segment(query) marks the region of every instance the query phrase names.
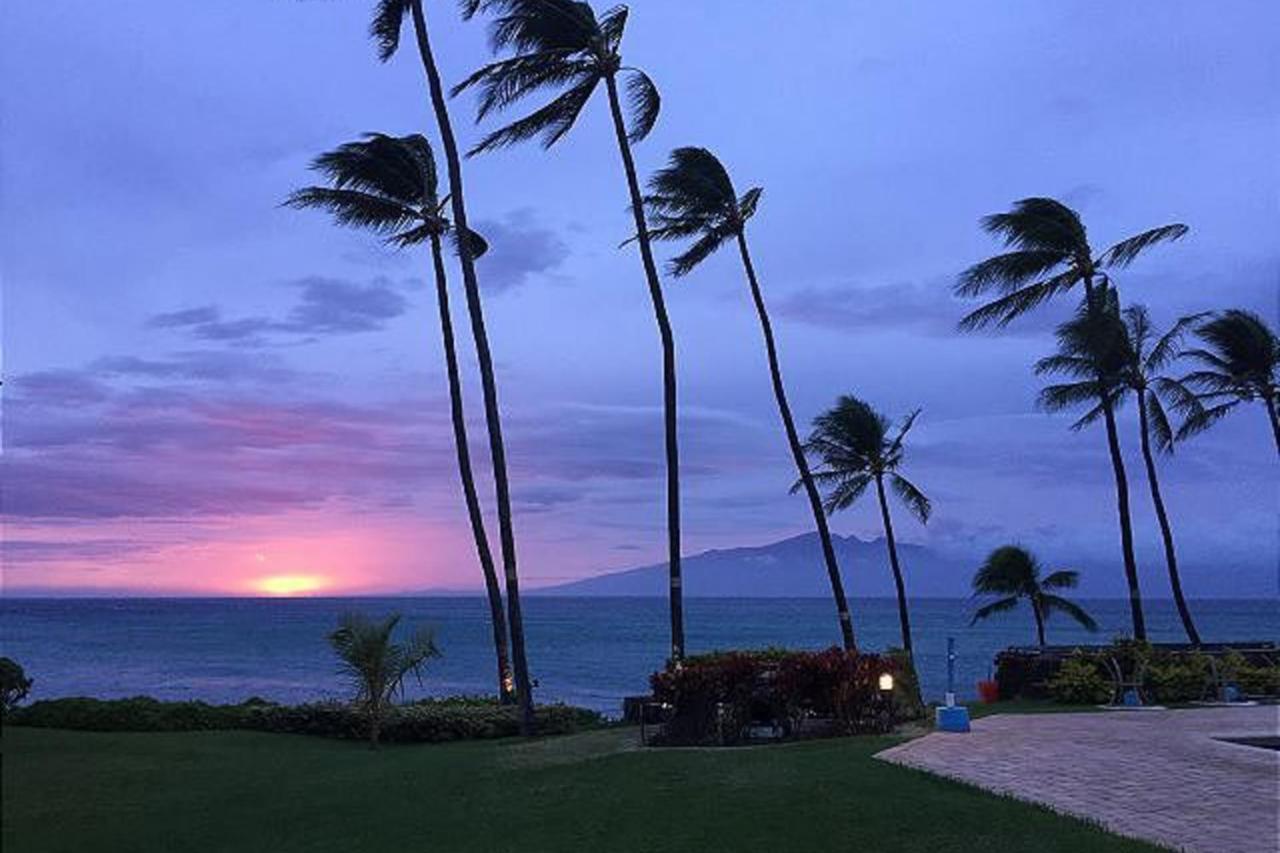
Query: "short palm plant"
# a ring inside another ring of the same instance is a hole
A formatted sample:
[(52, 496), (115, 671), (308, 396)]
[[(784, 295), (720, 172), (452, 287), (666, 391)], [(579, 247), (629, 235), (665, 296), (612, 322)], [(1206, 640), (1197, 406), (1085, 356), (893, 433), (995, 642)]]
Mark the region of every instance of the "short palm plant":
[(1202, 408), (1189, 416), (1181, 431), (1183, 437), (1204, 430), (1243, 402), (1260, 401), (1265, 407), (1278, 451), (1280, 442), (1280, 340), (1261, 317), (1249, 311), (1234, 309), (1221, 312), (1197, 327), (1194, 331), (1204, 346), (1186, 350), (1181, 355), (1201, 365), (1199, 369), (1187, 375), (1183, 381), (1196, 391)]
[(1161, 374), (1175, 355), (1185, 331), (1201, 319), (1203, 315), (1185, 316), (1159, 337), (1144, 306), (1136, 305), (1119, 312), (1115, 292), (1108, 290), (1105, 310), (1094, 315), (1082, 308), (1073, 319), (1058, 328), (1059, 352), (1037, 362), (1036, 373), (1063, 376), (1070, 381), (1048, 386), (1041, 392), (1040, 401), (1050, 412), (1081, 405), (1089, 407), (1071, 428), (1078, 430), (1096, 421), (1103, 413), (1104, 403), (1118, 408), (1130, 393), (1137, 402), (1139, 437), (1149, 487), (1161, 534), (1173, 596), (1190, 643), (1199, 645), (1200, 639), (1182, 590), (1172, 527), (1162, 496), (1153, 448), (1172, 453), (1174, 436), (1163, 399), (1179, 410), (1194, 404), (1190, 393), (1179, 381)]
[[(296, 208), (316, 208), (330, 212), (340, 224), (369, 230), (383, 236), (390, 245), (400, 248), (429, 244), (432, 257), (457, 462), (466, 507), (488, 595), (498, 672), (499, 695), (505, 702), (511, 699), (513, 679), (508, 659), (508, 635), (502, 595), (480, 505), (470, 455), (459, 366), (451, 314), (442, 243), (453, 228), (444, 211), (448, 201), (439, 197), (436, 165), (430, 144), (422, 135), (395, 137), (375, 133), (319, 156), (312, 167), (327, 183), (298, 190), (285, 203)], [(475, 257), (485, 253), (485, 242), (472, 231), (470, 249)]]
[(668, 166), (652, 176), (645, 202), (654, 240), (691, 240), (686, 249), (669, 263), (668, 270), (676, 278), (685, 276), (726, 243), (733, 240), (738, 249), (763, 335), (775, 399), (791, 453), (813, 513), (846, 649), (856, 648), (851, 618), (837, 560), (820, 495), (812, 477), (786, 394), (773, 330), (748, 247), (745, 230), (755, 211), (762, 192), (757, 186), (739, 196), (726, 169), (711, 152), (703, 148), (687, 147), (674, 150)]
[(396, 695), (403, 694), (404, 682), (411, 675), (421, 679), (426, 662), (440, 654), (429, 632), (417, 631), (404, 643), (395, 642), (393, 636), (401, 618), (397, 613), (378, 622), (360, 614), (347, 614), (342, 617), (337, 628), (329, 637), (330, 644), (339, 659), (339, 672), (349, 677), (354, 689), (354, 701), (365, 715), (371, 747), (377, 749), (383, 720)]
[[(644, 71), (622, 64), (621, 45), (629, 13), (625, 6), (615, 6), (598, 16), (589, 3), (576, 0), (462, 0), (465, 17), (484, 11), (495, 15), (489, 32), (494, 51), (509, 51), (511, 55), (484, 66), (453, 88), (454, 95), (471, 88), (479, 91), (478, 121), (543, 92), (554, 93), (549, 102), (483, 138), (472, 150), (473, 155), (537, 138), (546, 149), (560, 141), (574, 126), (593, 94), (603, 84), (620, 153), (636, 230), (635, 235), (658, 330), (662, 352), (664, 429), (666, 461), (671, 658), (679, 660), (684, 655), (675, 344), (644, 215), (643, 201), (631, 146), (645, 138), (655, 125), (660, 107), (659, 92)], [(626, 89), (625, 102), (619, 85), (620, 78)]]
[(1078, 584), (1079, 572), (1068, 570), (1056, 571), (1042, 578), (1040, 563), (1032, 553), (1020, 546), (1006, 545), (992, 551), (975, 575), (972, 584), (975, 597), (997, 597), (993, 601), (978, 608), (973, 615), (971, 625), (984, 620), (995, 614), (1014, 610), (1024, 599), (1030, 605), (1035, 621), (1038, 645), (1046, 645), (1045, 622), (1053, 612), (1062, 613), (1090, 631), (1097, 631), (1097, 624), (1083, 608), (1058, 594), (1060, 590), (1074, 589)]
[[(1089, 241), (1084, 224), (1074, 210), (1051, 198), (1027, 198), (1015, 203), (1012, 210), (983, 218), (982, 228), (1001, 239), (1008, 250), (969, 267), (955, 284), (955, 294), (969, 298), (994, 294), (996, 298), (968, 314), (960, 322), (961, 329), (972, 330), (991, 325), (1003, 326), (1046, 302), (1082, 286), (1087, 310), (1101, 310), (1104, 300), (1102, 294), (1109, 286), (1109, 271), (1127, 267), (1146, 250), (1161, 243), (1179, 239), (1189, 231), (1184, 224), (1165, 225), (1136, 234), (1096, 254)], [(1111, 399), (1103, 397), (1101, 406), (1115, 481), (1123, 563), (1128, 587), (1134, 638), (1142, 641), (1146, 636), (1134, 546), (1128, 486)]]
[[(526, 735), (534, 734), (533, 691), (526, 654), (511, 495), (495, 367), (487, 330), (471, 240), (458, 243), (458, 257), (461, 269), (467, 309), (480, 378), (495, 496), (495, 504), (504, 576), (514, 682), (520, 709), (520, 732)], [(445, 158), (448, 177), (450, 206), (455, 227), (461, 232), (469, 231), (460, 154), (448, 109), (446, 96), (434, 55), (423, 0), (377, 0), (369, 32), (376, 45), (379, 60), (386, 62), (397, 54), (406, 19), (410, 20)]]
[[(905, 452), (904, 441), (920, 410), (908, 416), (894, 434), (889, 419), (863, 401), (852, 396), (841, 396), (833, 408), (815, 419), (814, 428), (804, 446), (805, 452), (820, 462), (812, 477), (827, 490), (823, 509), (829, 514), (849, 508), (873, 484), (876, 489), (890, 564), (896, 586), (903, 646), (908, 655), (912, 654), (912, 639), (907, 598), (886, 491), (886, 482), (913, 516), (924, 524), (933, 510), (929, 499), (899, 471)], [(803, 486), (798, 482), (793, 490)]]

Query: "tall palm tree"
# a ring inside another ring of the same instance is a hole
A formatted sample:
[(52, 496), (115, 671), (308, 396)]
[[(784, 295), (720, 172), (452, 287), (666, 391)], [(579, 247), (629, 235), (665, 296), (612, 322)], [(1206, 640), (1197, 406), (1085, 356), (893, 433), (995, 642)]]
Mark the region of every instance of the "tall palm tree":
[(693, 243), (667, 265), (670, 274), (678, 278), (688, 274), (730, 239), (736, 241), (764, 339), (773, 391), (791, 453), (812, 510), (835, 603), (845, 648), (856, 649), (852, 621), (822, 501), (810, 471), (785, 391), (773, 329), (748, 248), (745, 232), (746, 223), (754, 215), (762, 190), (754, 187), (739, 197), (725, 168), (711, 152), (704, 148), (686, 147), (674, 150), (667, 167), (657, 172), (649, 181), (650, 194), (644, 198), (654, 240), (693, 239)]
[[(1125, 268), (1146, 250), (1160, 243), (1180, 239), (1189, 229), (1183, 224), (1171, 224), (1145, 231), (1117, 243), (1097, 255), (1091, 247), (1084, 225), (1075, 211), (1051, 198), (1026, 198), (1015, 203), (1011, 211), (987, 216), (982, 221), (983, 229), (1001, 239), (1009, 251), (973, 265), (962, 274), (955, 286), (956, 294), (967, 298), (996, 293), (997, 298), (969, 313), (959, 325), (967, 331), (994, 324), (1001, 327), (1047, 301), (1083, 285), (1087, 310), (1102, 310), (1101, 292), (1110, 286), (1107, 270)], [(1123, 562), (1128, 587), (1134, 638), (1147, 638), (1134, 550), (1128, 484), (1111, 400), (1104, 396), (1102, 410), (1116, 490)]]
[(440, 654), (429, 631), (416, 631), (406, 643), (394, 643), (393, 636), (401, 618), (399, 614), (393, 614), (382, 621), (374, 621), (363, 615), (354, 613), (341, 616), (338, 628), (329, 635), (329, 642), (339, 659), (339, 671), (351, 679), (355, 692), (355, 701), (366, 716), (371, 748), (377, 749), (383, 719), (396, 694), (402, 693), (405, 680), (412, 674), (420, 680), (425, 663)]
[(1182, 336), (1202, 315), (1184, 317), (1158, 339), (1145, 308), (1137, 304), (1120, 312), (1114, 291), (1108, 291), (1106, 311), (1094, 316), (1084, 309), (1058, 329), (1059, 353), (1036, 362), (1036, 373), (1064, 375), (1073, 380), (1044, 388), (1039, 401), (1052, 412), (1084, 403), (1090, 407), (1072, 426), (1078, 431), (1102, 416), (1105, 401), (1117, 408), (1131, 392), (1137, 401), (1139, 436), (1150, 492), (1160, 529), (1166, 562), (1176, 606), (1190, 642), (1198, 646), (1201, 641), (1182, 590), (1171, 524), (1162, 496), (1152, 448), (1153, 442), (1161, 451), (1172, 452), (1174, 437), (1161, 395), (1168, 396), (1175, 407), (1184, 407), (1190, 392), (1177, 381), (1160, 373), (1174, 357)]
[[(315, 159), (311, 167), (326, 179), (326, 186), (311, 186), (292, 193), (285, 204), (297, 208), (319, 208), (332, 213), (339, 224), (366, 229), (382, 235), (390, 245), (400, 248), (429, 243), (432, 257), (457, 463), (470, 524), (486, 586), (498, 671), (499, 697), (505, 702), (511, 700), (513, 684), (508, 655), (508, 637), (501, 590), (477, 492), (471, 460), (442, 244), (452, 227), (444, 211), (447, 202), (439, 197), (436, 163), (429, 142), (419, 134), (397, 137), (374, 133), (357, 142), (348, 143)], [(471, 232), (472, 253), (479, 257), (486, 249), (483, 239)]]
[(1232, 309), (1218, 314), (1194, 330), (1205, 346), (1184, 351), (1181, 355), (1199, 363), (1201, 367), (1184, 378), (1184, 382), (1197, 390), (1202, 409), (1193, 413), (1180, 431), (1182, 437), (1204, 430), (1241, 403), (1257, 400), (1265, 405), (1278, 452), (1280, 447), (1280, 340), (1259, 315), (1244, 310)]
[[(470, 240), (458, 241), (458, 251), (470, 324), (479, 367), (495, 490), (515, 686), (520, 709), (520, 732), (531, 735), (535, 726), (532, 685), (527, 662), (510, 491), (496, 379), (475, 266), (475, 255)], [(398, 50), (401, 32), (406, 15), (412, 20), (420, 60), (426, 76), (429, 94), (446, 159), (453, 222), (459, 233), (469, 233), (460, 155), (447, 107), (446, 97), (432, 49), (422, 0), (379, 0), (369, 32), (377, 44), (379, 60), (388, 61)]]
[[(888, 553), (897, 593), (903, 648), (910, 657), (913, 649), (907, 599), (885, 487), (886, 481), (909, 511), (922, 523), (926, 523), (931, 513), (931, 503), (923, 493), (899, 472), (904, 456), (904, 440), (920, 411), (909, 414), (892, 438), (890, 421), (862, 400), (847, 395), (840, 397), (833, 408), (815, 419), (814, 428), (804, 446), (804, 451), (822, 463), (813, 473), (813, 479), (828, 487), (824, 508), (828, 514), (848, 508), (874, 483), (877, 494)], [(803, 485), (798, 482), (793, 490)]]
[(1051, 613), (1060, 611), (1090, 631), (1097, 631), (1097, 624), (1080, 606), (1058, 595), (1054, 591), (1075, 588), (1078, 584), (1078, 572), (1069, 570), (1056, 571), (1041, 579), (1041, 565), (1032, 553), (1020, 546), (1006, 545), (992, 551), (975, 575), (972, 584), (975, 596), (1001, 596), (996, 600), (979, 608), (971, 619), (972, 625), (995, 614), (1012, 610), (1024, 599), (1030, 604), (1035, 620), (1038, 644), (1042, 647), (1046, 644), (1044, 624)]
[[(631, 146), (645, 138), (655, 125), (661, 102), (655, 85), (643, 71), (623, 65), (620, 50), (629, 10), (618, 5), (598, 17), (589, 3), (572, 0), (462, 0), (467, 18), (482, 10), (496, 13), (490, 31), (494, 50), (509, 50), (511, 55), (481, 68), (452, 89), (454, 94), (473, 87), (479, 91), (478, 121), (546, 89), (559, 92), (548, 104), (484, 137), (469, 153), (488, 152), (537, 137), (547, 149), (570, 132), (594, 92), (603, 83), (623, 165), (641, 260), (662, 346), (671, 637), (671, 658), (678, 661), (685, 654), (681, 577), (679, 479), (676, 370), (674, 339), (653, 255)], [(629, 128), (619, 87), (619, 76), (625, 84)]]

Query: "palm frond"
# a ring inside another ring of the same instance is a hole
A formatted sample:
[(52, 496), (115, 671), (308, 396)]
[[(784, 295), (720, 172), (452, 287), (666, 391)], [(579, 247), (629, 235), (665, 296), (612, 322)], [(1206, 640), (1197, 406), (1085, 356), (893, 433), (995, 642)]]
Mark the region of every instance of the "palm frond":
[(284, 205), (295, 209), (316, 208), (325, 210), (332, 214), (337, 222), (343, 226), (365, 228), (386, 236), (419, 222), (417, 212), (397, 202), (360, 191), (322, 187), (307, 187), (294, 192), (285, 200)]
[(1176, 241), (1188, 233), (1189, 228), (1182, 224), (1171, 224), (1146, 231), (1115, 244), (1099, 256), (1095, 263), (1098, 268), (1124, 268), (1131, 264), (1136, 257), (1148, 249), (1160, 243)]
[(852, 506), (865, 492), (874, 479), (870, 474), (862, 473), (857, 473), (841, 479), (838, 483), (829, 493), (824, 501), (824, 509), (828, 516)]
[(1188, 415), (1176, 433), (1176, 440), (1181, 441), (1208, 429), (1224, 417), (1242, 401), (1237, 399), (1210, 406), (1204, 406)]
[(960, 321), (959, 328), (963, 331), (976, 330), (993, 324), (1002, 329), (1013, 320), (1032, 310), (1052, 298), (1067, 291), (1081, 280), (1078, 272), (1073, 268), (1051, 278), (1023, 287), (972, 311)]
[(970, 626), (975, 625), (980, 621), (984, 620), (995, 614), (1006, 612), (1016, 609), (1020, 599), (1016, 596), (1010, 596), (995, 601), (979, 608), (975, 611), (971, 619)]
[(1041, 587), (1046, 590), (1053, 589), (1070, 589), (1078, 587), (1079, 577), (1079, 572), (1074, 570), (1058, 570), (1045, 577), (1041, 582)]
[(386, 62), (397, 52), (404, 18), (410, 12), (410, 0), (378, 0), (374, 17), (370, 25), (370, 35), (376, 44), (379, 61)]
[(550, 103), (528, 115), (486, 136), (468, 152), (467, 156), (506, 147), (540, 135), (542, 148), (550, 148), (572, 128), (599, 81), (597, 77), (591, 76), (567, 90)]
[(896, 472), (892, 472), (889, 476), (891, 486), (902, 502), (908, 509), (922, 524), (927, 523), (931, 515), (932, 508), (931, 501), (911, 482)]
[(1048, 594), (1043, 594), (1040, 600), (1045, 612), (1062, 612), (1091, 632), (1099, 630), (1095, 620), (1081, 607), (1077, 604), (1059, 596)]
[(733, 237), (735, 232), (723, 226), (706, 232), (686, 250), (671, 260), (668, 265), (669, 272), (674, 277), (683, 277), (693, 270), (708, 257), (723, 246), (725, 242)]
[(635, 69), (631, 69), (626, 72), (626, 100), (630, 126), (627, 137), (630, 144), (635, 144), (647, 137), (655, 125), (661, 108), (661, 98), (655, 85), (645, 72)]
[(1031, 281), (1045, 275), (1058, 266), (1070, 261), (1070, 256), (1056, 250), (1019, 250), (992, 257), (971, 266), (962, 273), (953, 289), (957, 296), (974, 297), (994, 290), (1001, 293), (1009, 293)]
[(1015, 201), (1012, 211), (985, 217), (982, 221), (983, 229), (1003, 240), (1006, 246), (1020, 249), (1047, 250), (1077, 257), (1088, 247), (1085, 229), (1077, 214), (1067, 206), (1051, 198), (1035, 197)]
[(1105, 389), (1095, 380), (1087, 380), (1078, 382), (1055, 384), (1044, 387), (1039, 393), (1037, 401), (1041, 408), (1051, 413), (1086, 404), (1098, 403)]
[(1147, 390), (1146, 395), (1146, 404), (1148, 412), (1148, 435), (1154, 442), (1158, 450), (1167, 453), (1172, 453), (1175, 441), (1175, 433), (1171, 425), (1160, 396), (1155, 390)]
[(763, 188), (759, 187), (753, 187), (743, 194), (738, 202), (739, 217), (742, 222), (748, 221), (755, 215), (759, 201), (763, 193)]
[(1018, 545), (1004, 545), (993, 550), (978, 569), (972, 581), (972, 587), (975, 595), (1021, 595), (1036, 585), (1039, 571), (1038, 561), (1030, 551)]

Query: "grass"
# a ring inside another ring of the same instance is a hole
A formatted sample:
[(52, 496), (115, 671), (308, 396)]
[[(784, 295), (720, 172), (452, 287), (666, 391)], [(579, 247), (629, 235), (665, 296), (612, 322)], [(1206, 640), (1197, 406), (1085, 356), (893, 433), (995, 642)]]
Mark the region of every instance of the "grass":
[(305, 851), (309, 853), (421, 849), (450, 853), (514, 851), (785, 851), (870, 850), (897, 851), (1149, 851), (1155, 848), (1113, 836), (1081, 821), (872, 759), (873, 754), (897, 741), (891, 738), (854, 738), (745, 749), (651, 750), (637, 748), (634, 729), (614, 729), (538, 741), (498, 741), (391, 747), (373, 753), (357, 743), (251, 732), (95, 733), (8, 727), (3, 734), (3, 850), (9, 853), (52, 851)]

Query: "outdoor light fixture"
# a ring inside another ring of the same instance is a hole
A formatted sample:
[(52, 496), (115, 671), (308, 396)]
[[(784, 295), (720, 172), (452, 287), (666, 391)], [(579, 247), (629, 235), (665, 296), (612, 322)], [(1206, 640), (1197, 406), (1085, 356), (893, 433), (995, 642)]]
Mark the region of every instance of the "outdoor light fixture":
[(888, 673), (884, 673), (879, 676), (879, 690), (887, 692), (893, 690), (894, 684), (894, 680), (892, 674)]

